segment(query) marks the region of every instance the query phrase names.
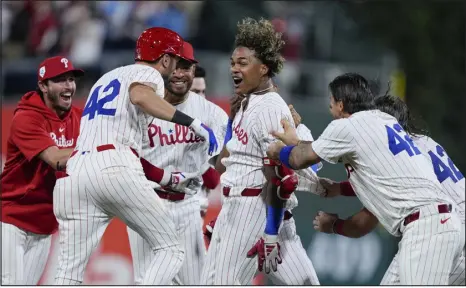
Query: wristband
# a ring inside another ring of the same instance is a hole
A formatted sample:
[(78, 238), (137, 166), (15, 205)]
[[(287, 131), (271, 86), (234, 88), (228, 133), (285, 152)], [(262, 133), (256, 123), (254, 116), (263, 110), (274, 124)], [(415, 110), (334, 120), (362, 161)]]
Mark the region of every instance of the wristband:
[(345, 236), (344, 232), (343, 231), (344, 220), (340, 219), (336, 219), (333, 224), (332, 228), (332, 232), (335, 234), (339, 234), (340, 235)]
[(232, 138), (232, 126), (233, 120), (231, 119), (228, 120), (227, 128), (224, 141), (224, 145), (226, 145), (228, 141)]
[(204, 186), (209, 189), (215, 189), (220, 182), (220, 175), (218, 172), (218, 171), (211, 167), (210, 167), (202, 174), (203, 184)]
[(284, 146), (280, 151), (279, 155), (279, 159), (283, 165), (284, 164), (287, 167), (291, 169), (293, 169), (291, 166), (289, 162), (289, 158), (292, 150), (295, 146)]
[(283, 208), (278, 208), (271, 206), (267, 206), (267, 212), (266, 221), (265, 234), (270, 235), (278, 235), (278, 231), (282, 220), (284, 216), (284, 213), (285, 209)]
[(355, 192), (354, 191), (352, 186), (349, 181), (343, 181), (345, 182), (340, 182), (340, 194), (344, 196), (356, 196)]
[(172, 118), (171, 122), (182, 125), (182, 126), (186, 126), (188, 127), (193, 123), (194, 119), (182, 112), (178, 110), (176, 110)]

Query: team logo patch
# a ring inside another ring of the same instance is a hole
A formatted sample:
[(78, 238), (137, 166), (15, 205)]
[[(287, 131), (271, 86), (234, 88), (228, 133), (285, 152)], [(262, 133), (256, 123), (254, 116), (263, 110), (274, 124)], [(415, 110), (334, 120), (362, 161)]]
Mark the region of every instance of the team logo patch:
[(61, 63), (63, 63), (65, 67), (66, 70), (68, 68), (68, 64), (69, 60), (65, 58), (62, 58), (61, 61)]
[(45, 74), (46, 70), (45, 66), (42, 66), (39, 70), (39, 74), (41, 78), (43, 78)]

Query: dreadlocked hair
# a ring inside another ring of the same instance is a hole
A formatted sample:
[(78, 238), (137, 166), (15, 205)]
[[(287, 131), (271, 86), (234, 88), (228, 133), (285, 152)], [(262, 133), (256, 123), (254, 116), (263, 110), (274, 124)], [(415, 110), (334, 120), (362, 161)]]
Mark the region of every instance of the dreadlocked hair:
[(407, 133), (413, 136), (420, 136), (422, 135), (429, 136), (429, 133), (427, 129), (421, 128), (421, 126), (425, 126), (425, 123), (418, 123), (422, 121), (413, 116), (410, 111), (406, 103), (400, 98), (396, 96), (389, 94), (390, 84), (387, 90), (384, 95), (379, 96), (375, 98), (375, 104), (378, 109), (383, 112), (391, 115), (396, 118), (398, 122), (403, 128)]
[(238, 30), (235, 39), (235, 46), (237, 47), (242, 46), (254, 51), (256, 59), (257, 58), (265, 65), (269, 68), (268, 75), (269, 77), (273, 77), (280, 72), (283, 67), (285, 59), (280, 53), (285, 43), (282, 39), (282, 33), (276, 32), (272, 23), (267, 20), (262, 18), (258, 21), (248, 17), (238, 23), (237, 28)]

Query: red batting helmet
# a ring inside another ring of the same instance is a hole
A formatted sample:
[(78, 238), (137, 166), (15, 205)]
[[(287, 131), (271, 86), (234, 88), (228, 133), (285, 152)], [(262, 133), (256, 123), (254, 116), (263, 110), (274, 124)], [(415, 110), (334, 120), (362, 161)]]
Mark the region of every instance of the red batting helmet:
[(192, 45), (188, 42), (185, 41), (183, 45), (183, 53), (182, 58), (189, 61), (190, 62), (195, 64), (199, 62), (194, 58), (194, 51)]
[(135, 60), (146, 61), (155, 61), (165, 54), (175, 55), (181, 57), (183, 50), (183, 40), (180, 35), (173, 31), (169, 29), (160, 27), (154, 27), (145, 30), (139, 37), (136, 43)]

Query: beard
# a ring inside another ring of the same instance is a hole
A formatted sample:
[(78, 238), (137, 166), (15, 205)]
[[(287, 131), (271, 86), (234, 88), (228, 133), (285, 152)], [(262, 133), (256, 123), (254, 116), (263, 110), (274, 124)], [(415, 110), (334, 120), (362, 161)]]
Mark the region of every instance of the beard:
[(172, 79), (167, 79), (165, 83), (165, 88), (174, 96), (182, 98), (187, 94), (188, 94), (192, 86), (193, 82), (191, 79), (191, 81), (187, 80), (181, 80), (183, 81), (187, 81), (186, 85), (186, 89), (183, 89), (182, 91), (175, 89), (173, 89), (171, 85), (174, 83), (170, 83), (170, 80)]
[[(51, 93), (50, 90), (48, 94), (47, 92), (47, 97), (50, 102), (54, 108), (55, 109), (59, 111), (67, 112), (68, 111), (71, 109), (71, 105), (64, 104), (62, 105), (60, 100), (60, 93)], [(72, 93), (72, 97), (74, 94), (75, 93)]]
[(187, 89), (183, 91), (179, 92), (180, 91), (176, 91), (172, 89), (171, 88), (169, 84), (167, 86), (166, 84), (166, 89), (174, 96), (181, 98), (183, 98), (189, 91), (189, 89)]

